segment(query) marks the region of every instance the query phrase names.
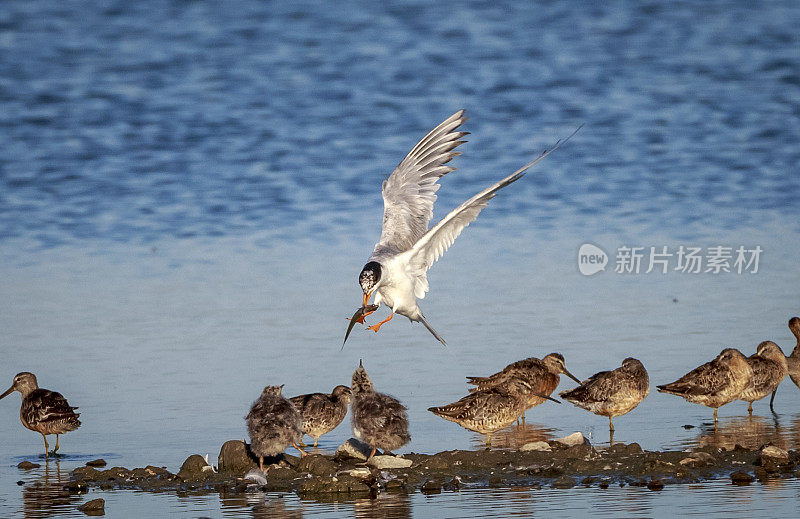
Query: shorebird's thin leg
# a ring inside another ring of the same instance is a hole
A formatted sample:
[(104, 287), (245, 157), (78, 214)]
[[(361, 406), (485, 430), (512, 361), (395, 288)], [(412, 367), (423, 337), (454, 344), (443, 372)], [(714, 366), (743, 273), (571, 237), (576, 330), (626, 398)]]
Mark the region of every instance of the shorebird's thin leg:
[(490, 433), (487, 433), (487, 438), (486, 443), (487, 447), (490, 447), (491, 445), (491, 440), (492, 432), (488, 432)]
[(524, 411), (521, 416), (521, 425), (523, 425), (524, 426), (526, 422), (526, 414)]
[(713, 414), (715, 427), (716, 429), (717, 419), (717, 408), (714, 408), (714, 412)]
[(609, 416), (609, 425), (610, 431), (614, 432), (614, 428), (612, 420), (612, 416)]
[(770, 409), (773, 413), (774, 412), (773, 403), (777, 390), (777, 387), (772, 393), (770, 401)]
[(293, 447), (299, 451), (301, 456), (301, 458), (307, 456), (308, 454), (299, 446), (295, 443), (292, 443)]
[(263, 461), (263, 456), (259, 456), (259, 468), (261, 472), (264, 472)]
[(45, 445), (45, 454), (46, 458), (48, 457), (49, 453), (49, 444), (44, 433), (42, 433), (43, 438)]
[(393, 318), (394, 314), (394, 312), (392, 312), (386, 319), (378, 323), (367, 328), (369, 330), (371, 330), (375, 332), (378, 332), (381, 326), (389, 321)]
[(298, 443), (301, 447), (305, 447), (306, 445), (303, 440), (304, 440), (305, 435), (304, 433), (301, 437), (300, 441)]
[(53, 451), (54, 455), (58, 450), (59, 448), (59, 436), (60, 435), (56, 434), (56, 443), (55, 447)]
[(315, 437), (315, 440), (313, 446), (314, 447), (316, 448), (318, 444), (319, 436)]
[(752, 402), (749, 402), (748, 411), (749, 415), (752, 416)]
[(366, 461), (367, 462), (369, 462), (374, 456), (377, 450), (376, 447), (373, 447), (371, 452)]

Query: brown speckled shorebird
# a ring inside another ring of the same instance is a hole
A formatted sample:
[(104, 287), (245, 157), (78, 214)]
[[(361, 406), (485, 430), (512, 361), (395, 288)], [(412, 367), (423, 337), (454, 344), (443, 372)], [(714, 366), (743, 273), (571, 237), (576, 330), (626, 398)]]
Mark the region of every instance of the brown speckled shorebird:
[(796, 344), (792, 352), (788, 358), (787, 356), (788, 369), (788, 373), (791, 379), (798, 388), (800, 388), (800, 317), (792, 317), (787, 324), (796, 338)]
[(512, 379), (519, 379), (527, 382), (530, 387), (526, 393), (528, 400), (520, 416), (524, 424), (526, 410), (541, 404), (545, 399), (537, 395), (550, 396), (559, 384), (560, 379), (559, 375), (564, 374), (580, 384), (578, 379), (567, 370), (563, 356), (558, 353), (550, 353), (542, 359), (531, 357), (510, 364), (501, 371), (487, 377), (467, 377), (469, 383), (478, 386), (469, 390), (472, 392), (505, 385)]
[(259, 459), (259, 468), (263, 471), (263, 458), (276, 456), (284, 451), (290, 445), (294, 446), (300, 453), (301, 457), (307, 454), (297, 445), (302, 435), (302, 422), (300, 414), (293, 404), (281, 394), (283, 385), (279, 386), (268, 386), (264, 388), (261, 395), (253, 404), (246, 418), (248, 431), (251, 441), (251, 450)]
[[(457, 401), (443, 406), (431, 407), (427, 410), (446, 420), (451, 421), (469, 430), (487, 435), (486, 444), (490, 447), (492, 433), (511, 425), (525, 410), (532, 396), (531, 386), (527, 381), (512, 377), (506, 377), (503, 384), (492, 386), (488, 386), (484, 389), (478, 389)], [(536, 395), (542, 401), (546, 400), (544, 395)], [(548, 396), (546, 399), (556, 401)]]
[(53, 454), (59, 450), (59, 435), (75, 430), (80, 426), (79, 414), (73, 411), (78, 408), (70, 406), (67, 401), (60, 393), (39, 388), (36, 377), (32, 372), (20, 372), (14, 378), (11, 387), (0, 396), (0, 400), (15, 390), (20, 392), (22, 396), (20, 415), (22, 424), (28, 429), (42, 434), (45, 445), (45, 456), (48, 456), (49, 446), (46, 435), (55, 434), (57, 439)]
[(608, 417), (610, 431), (614, 431), (612, 417), (624, 415), (634, 409), (649, 393), (649, 376), (641, 362), (634, 358), (626, 358), (620, 367), (610, 371), (602, 371), (583, 381), (579, 387), (568, 391), (561, 392), (560, 396), (577, 406), (595, 414)]
[(749, 402), (748, 411), (752, 416), (752, 402), (766, 397), (771, 392), (770, 409), (774, 411), (773, 406), (774, 395), (778, 387), (788, 372), (788, 366), (786, 358), (779, 346), (771, 341), (764, 341), (758, 345), (756, 354), (746, 358), (753, 371), (753, 377), (751, 382), (741, 394), (740, 399)]
[(303, 433), (315, 438), (313, 446), (317, 447), (319, 437), (335, 429), (345, 418), (351, 398), (351, 389), (343, 384), (334, 388), (331, 394), (319, 393), (300, 395), (289, 399), (301, 414)]
[(360, 360), (359, 366), (353, 374), (351, 387), (352, 391), (351, 417), (353, 434), (358, 439), (369, 445), (372, 449), (367, 461), (374, 456), (378, 448), (386, 452), (396, 449), (408, 443), (411, 439), (408, 429), (408, 421), (405, 407), (396, 399), (391, 396), (375, 391), (367, 373)]
[(717, 419), (717, 408), (738, 399), (743, 391), (747, 388), (753, 376), (753, 371), (744, 355), (738, 350), (734, 348), (726, 348), (713, 360), (694, 369), (676, 381), (669, 384), (656, 386), (659, 392), (670, 393), (682, 397), (692, 403), (697, 403), (714, 408), (714, 422), (716, 427)]

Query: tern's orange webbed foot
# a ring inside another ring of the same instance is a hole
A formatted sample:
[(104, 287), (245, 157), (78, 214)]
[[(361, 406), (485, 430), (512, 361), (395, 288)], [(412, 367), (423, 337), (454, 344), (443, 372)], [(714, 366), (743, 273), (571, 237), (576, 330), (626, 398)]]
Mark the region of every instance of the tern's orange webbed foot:
[(367, 329), (373, 331), (377, 333), (383, 324), (387, 323), (389, 321), (393, 318), (394, 313), (391, 313), (386, 319), (374, 325), (368, 327)]

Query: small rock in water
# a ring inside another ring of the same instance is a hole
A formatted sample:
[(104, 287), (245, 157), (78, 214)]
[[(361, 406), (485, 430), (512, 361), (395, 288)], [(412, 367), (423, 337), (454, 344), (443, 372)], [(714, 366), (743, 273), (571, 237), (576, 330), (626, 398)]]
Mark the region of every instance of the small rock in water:
[(748, 485), (753, 482), (755, 478), (749, 474), (744, 472), (733, 472), (731, 476), (732, 483), (738, 485)]
[(589, 440), (583, 436), (581, 432), (576, 432), (570, 435), (560, 438), (554, 440), (554, 441), (570, 447), (577, 445), (590, 445)]
[(686, 424), (687, 425), (683, 425), (683, 428), (688, 430), (696, 427), (694, 425)]
[(337, 448), (334, 456), (337, 460), (348, 459), (366, 460), (372, 450), (368, 445), (354, 438), (350, 438), (349, 440)]
[(552, 484), (553, 488), (566, 489), (574, 487), (576, 482), (572, 477), (566, 475), (562, 475), (555, 480)]
[(254, 483), (260, 486), (263, 486), (267, 484), (267, 480), (264, 473), (263, 473), (258, 469), (252, 469), (246, 474), (243, 479), (250, 482)]
[(241, 440), (229, 440), (222, 445), (218, 458), (218, 469), (220, 473), (232, 473), (243, 474), (252, 469), (258, 467), (258, 461), (251, 456), (246, 443)]
[(359, 467), (346, 472), (346, 473), (355, 478), (362, 479), (370, 479), (372, 475), (371, 470), (366, 467)]
[(86, 466), (93, 467), (103, 467), (107, 465), (106, 461), (102, 459), (95, 459), (97, 460), (93, 460), (86, 463)]
[(20, 469), (26, 470), (30, 470), (35, 468), (39, 468), (41, 465), (26, 460), (21, 462), (16, 466)]
[(89, 516), (104, 516), (105, 514), (104, 508), (105, 502), (101, 497), (97, 499), (91, 500), (78, 507), (78, 510)]
[(177, 475), (184, 480), (197, 479), (204, 478), (206, 475), (206, 468), (208, 465), (205, 459), (201, 455), (195, 454), (188, 457), (183, 464)]
[(784, 450), (774, 446), (770, 445), (765, 447), (761, 451), (761, 456), (764, 457), (783, 459), (788, 459), (788, 452)]
[(412, 461), (398, 456), (380, 455), (382, 456), (375, 456), (369, 461), (369, 465), (380, 470), (399, 468), (409, 468), (413, 463)]
[(658, 491), (663, 490), (664, 486), (663, 482), (657, 479), (651, 479), (647, 484), (647, 488), (654, 491)]
[(544, 441), (536, 441), (534, 442), (526, 443), (518, 450), (523, 451), (540, 451), (549, 452), (553, 450), (548, 443)]

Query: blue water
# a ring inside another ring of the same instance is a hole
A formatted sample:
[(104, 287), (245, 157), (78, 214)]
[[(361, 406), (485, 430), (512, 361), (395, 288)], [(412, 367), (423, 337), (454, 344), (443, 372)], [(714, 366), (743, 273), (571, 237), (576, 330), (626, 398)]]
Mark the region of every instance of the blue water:
[[(797, 51), (800, 8), (795, 2), (771, 2), (768, 8), (745, 2), (613, 2), (589, 7), (573, 2), (407, 2), (395, 5), (350, 1), (322, 7), (317, 2), (40, 2), (4, 1), (0, 24), (0, 384), (22, 369), (36, 372), (42, 385), (62, 392), (83, 412), (81, 429), (64, 437), (62, 472), (99, 456), (128, 467), (160, 461), (174, 471), (191, 452), (215, 456), (222, 441), (245, 436), (242, 417), (265, 384), (284, 383), (289, 394), (328, 389), (348, 379), (361, 358), (379, 389), (396, 395), (409, 406), (413, 440), (404, 451), (433, 452), (447, 448), (477, 448), (482, 439), (424, 411), (464, 395), (464, 376), (491, 372), (518, 358), (561, 351), (571, 371), (582, 378), (634, 354), (648, 367), (653, 384), (671, 381), (731, 344), (750, 354), (761, 340), (774, 339), (788, 352), (794, 343), (785, 322), (800, 311), (797, 291), (800, 220), (800, 55)], [(467, 108), (469, 139), (439, 192), (435, 220), (491, 182), (511, 172), (583, 124), (575, 138), (498, 196), (430, 272), (431, 292), (421, 304), (433, 326), (449, 341), (445, 351), (418, 325), (395, 319), (376, 335), (356, 328), (343, 353), (339, 351), (346, 321), (361, 299), (355, 278), (380, 233), (380, 183), (424, 133), (458, 108)], [(739, 436), (796, 448), (800, 439), (797, 388), (787, 381), (778, 393), (774, 419), (760, 402), (753, 422), (739, 403), (722, 408), (720, 432), (708, 432), (709, 410), (655, 393), (618, 423), (615, 439), (654, 448), (682, 448), (708, 442), (725, 446)], [(614, 251), (620, 246), (760, 246), (764, 250), (758, 274), (614, 274)], [(40, 453), (40, 438), (19, 426), (16, 394), (0, 402), (0, 515), (20, 514), (25, 501), (16, 464)], [(528, 430), (507, 432), (507, 445), (581, 430), (599, 444), (608, 440), (604, 420), (563, 404), (528, 412)], [(144, 506), (192, 516), (220, 514), (225, 506), (207, 501), (176, 510), (176, 497), (106, 492), (118, 511)], [(612, 256), (606, 272), (585, 278), (578, 273), (576, 250), (590, 241)], [(466, 495), (457, 504), (417, 496), (408, 501), (416, 517), (480, 502)], [(332, 449), (351, 435), (346, 424), (322, 439), (322, 449)], [(759, 491), (735, 513), (747, 516), (764, 509), (765, 495)], [(706, 490), (664, 492), (661, 507)], [(509, 513), (533, 507), (537, 497), (509, 501)], [(665, 509), (620, 509), (620, 515), (658, 515)], [(354, 515), (354, 509), (321, 505), (323, 513)], [(578, 506), (591, 506), (591, 499), (577, 492)], [(699, 514), (713, 512), (690, 500)]]

